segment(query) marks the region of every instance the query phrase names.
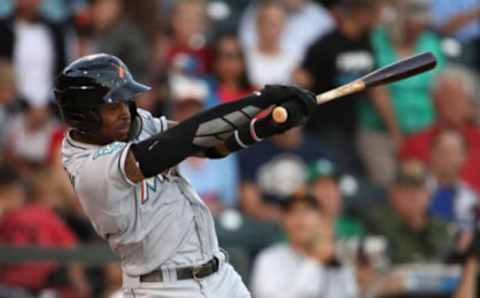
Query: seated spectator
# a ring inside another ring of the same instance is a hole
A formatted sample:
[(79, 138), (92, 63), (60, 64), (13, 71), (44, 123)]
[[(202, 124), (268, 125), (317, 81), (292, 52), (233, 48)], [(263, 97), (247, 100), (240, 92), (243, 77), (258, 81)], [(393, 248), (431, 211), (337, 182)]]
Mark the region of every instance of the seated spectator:
[(302, 128), (294, 128), (281, 135), (277, 135), (255, 146), (239, 152), (238, 157), (241, 181), (240, 194), (240, 206), (245, 213), (259, 220), (272, 221), (279, 221), (281, 213), (278, 204), (282, 202), (289, 196), (305, 186), (306, 180), (306, 165), (326, 155), (324, 148), (316, 139), (303, 133)]
[(392, 264), (399, 264), (417, 262), (439, 261), (446, 256), (452, 242), (451, 236), (448, 232), (446, 223), (428, 214), (428, 209), (430, 202), (430, 194), (428, 189), (425, 169), (421, 163), (415, 162), (406, 162), (400, 166), (396, 178), (389, 188), (388, 206), (379, 208), (371, 213), (372, 221), (368, 230), (374, 234), (384, 236), (388, 243), (390, 257)]
[[(379, 1), (373, 0), (366, 1), (338, 1), (334, 10), (337, 17), (337, 28), (315, 41), (308, 50), (299, 70), (295, 74), (295, 79), (297, 83), (317, 93), (321, 93), (349, 82), (362, 76), (373, 70), (375, 65), (369, 38), (369, 32), (377, 21)], [(355, 108), (358, 103), (369, 99), (365, 93), (360, 93), (340, 100), (327, 103), (318, 108), (307, 124), (306, 128), (310, 133), (318, 135), (326, 145), (330, 145), (339, 156), (337, 160), (342, 163), (341, 169), (352, 171), (358, 170), (358, 155), (351, 142), (354, 138), (356, 125)]]
[(480, 156), (480, 128), (475, 122), (476, 81), (474, 76), (466, 69), (458, 66), (448, 66), (439, 76), (434, 84), (432, 94), (436, 110), (437, 117), (435, 121), (432, 125), (421, 131), (406, 138), (400, 152), (401, 160), (416, 159), (428, 164), (430, 163), (432, 142), (436, 135), (445, 130), (453, 130), (459, 132), (462, 136), (466, 146), (465, 161), (461, 169), (460, 173), (462, 180), (475, 190), (480, 193)]
[(460, 230), (472, 232), (473, 228), (475, 213), (475, 207), (477, 203), (477, 196), (469, 187), (462, 182), (459, 174), (465, 160), (466, 145), (460, 134), (454, 131), (444, 131), (436, 135), (432, 142), (430, 168), (434, 186), (432, 190), (432, 197), (430, 205), (430, 213), (435, 216), (449, 222), (455, 223)]
[[(285, 24), (285, 29), (281, 36), (281, 48), (287, 51), (295, 57), (303, 57), (305, 51), (315, 40), (334, 28), (335, 25), (334, 20), (329, 11), (314, 1), (308, 0), (280, 0), (286, 9), (287, 14)], [(256, 28), (256, 21), (259, 7), (256, 3), (249, 6), (244, 13), (240, 23), (239, 33), (241, 40), (243, 46), (247, 48), (253, 47), (257, 43), (259, 38)]]
[(255, 21), (258, 38), (257, 42), (249, 47), (245, 48), (248, 76), (254, 86), (258, 88), (262, 88), (267, 84), (286, 84), (291, 82), (294, 69), (298, 66), (299, 57), (296, 57), (289, 52), (283, 49), (280, 44), (282, 32), (284, 31), (286, 18), (286, 12), (283, 6), (278, 1), (272, 0), (262, 1), (259, 5)]
[[(9, 245), (22, 246), (57, 247), (68, 248), (76, 245), (76, 238), (70, 230), (52, 210), (52, 202), (49, 196), (49, 183), (42, 178), (46, 176), (41, 173), (31, 179), (29, 198), (26, 204), (11, 210), (0, 219), (0, 243)], [(25, 288), (35, 293), (46, 288), (57, 286), (50, 284), (54, 275), (61, 268), (57, 263), (50, 261), (28, 262), (18, 264), (5, 264), (0, 272), (0, 282), (8, 286)], [(79, 298), (88, 297), (90, 290), (82, 270), (78, 265), (70, 265), (68, 269), (68, 276), (62, 276), (78, 293), (74, 296)], [(24, 195), (18, 185), (18, 180), (11, 178), (8, 184), (9, 188), (3, 188), (4, 192), (0, 194), (1, 200), (8, 199), (13, 195), (20, 197)], [(11, 198), (16, 202), (20, 199)]]
[(281, 243), (268, 248), (259, 254), (255, 261), (252, 280), (252, 295), (257, 298), (268, 298), (272, 297), (285, 298), (318, 297), (355, 297), (359, 294), (354, 273), (350, 267), (343, 265), (336, 259), (331, 226), (322, 222), (322, 211), (313, 197), (302, 195), (293, 197), (285, 202), (282, 218), (282, 223), (288, 239), (288, 243)]
[(167, 64), (172, 71), (176, 72), (180, 72), (186, 75), (203, 75), (207, 73), (211, 70), (211, 61), (212, 59), (210, 50), (207, 45), (207, 19), (205, 1), (201, 0), (188, 0), (184, 1), (174, 1), (171, 11), (171, 20), (170, 24), (171, 28), (169, 43), (167, 47), (166, 56)]
[(309, 165), (309, 173), (308, 178), (310, 190), (314, 198), (316, 199), (319, 206), (322, 211), (322, 216), (334, 227), (336, 239), (347, 240), (353, 238), (359, 238), (365, 235), (365, 230), (359, 220), (348, 216), (344, 212), (343, 200), (339, 182), (340, 174), (334, 163), (327, 159), (319, 159)]
[[(192, 184), (197, 190), (199, 194), (206, 203), (213, 215), (219, 215), (224, 209), (235, 207), (237, 198), (238, 188), (238, 170), (235, 156), (234, 155), (221, 159), (208, 159), (192, 157), (188, 158), (179, 165), (179, 170)], [(173, 99), (172, 100), (172, 120), (180, 122), (199, 112), (204, 108), (206, 99), (208, 93), (206, 83), (202, 81), (181, 77), (176, 77), (172, 82), (171, 90)]]
[(63, 28), (59, 25), (55, 25), (44, 18), (39, 12), (39, 6), (41, 1), (37, 0), (26, 1), (18, 0), (15, 3), (15, 9), (13, 14), (0, 20), (0, 57), (8, 60), (14, 67), (18, 95), (30, 104), (35, 105), (44, 105), (48, 103), (53, 96), (52, 88), (55, 75), (62, 70), (66, 62), (66, 40)]
[(90, 9), (92, 33), (90, 44), (90, 53), (82, 53), (89, 54), (103, 52), (115, 55), (122, 59), (128, 65), (130, 70), (134, 76), (143, 78), (147, 77), (146, 68), (148, 64), (148, 45), (143, 34), (125, 15), (123, 5), (121, 0), (93, 0)]
[(213, 55), (214, 59), (213, 63), (214, 75), (211, 84), (211, 94), (209, 99), (208, 106), (212, 106), (217, 104), (226, 102), (243, 97), (254, 91), (248, 79), (246, 69), (245, 59), (243, 51), (235, 35), (224, 35), (216, 40), (213, 51)]
[(407, 0), (403, 1), (391, 1), (394, 14), (390, 20), (373, 32), (372, 39), (377, 65), (381, 67), (403, 58), (428, 50), (434, 54), (438, 62), (437, 67), (433, 71), (391, 84), (373, 93), (372, 102), (362, 101), (359, 110), (360, 131), (358, 139), (359, 145), (359, 151), (369, 174), (373, 181), (383, 186), (388, 186), (393, 179), (395, 174), (396, 159), (395, 157), (402, 144), (405, 137), (420, 131), (433, 123), (435, 114), (430, 91), (430, 87), (436, 75), (442, 68), (445, 58), (442, 51), (440, 38), (428, 30), (430, 16), (428, 2), (421, 0)]
[(63, 136), (63, 127), (52, 116), (48, 105), (40, 106), (27, 106), (25, 111), (15, 116), (7, 126), (5, 155), (7, 162), (16, 168), (22, 176), (27, 177), (33, 174), (35, 170), (52, 163), (55, 157), (54, 154), (58, 152), (58, 148)]

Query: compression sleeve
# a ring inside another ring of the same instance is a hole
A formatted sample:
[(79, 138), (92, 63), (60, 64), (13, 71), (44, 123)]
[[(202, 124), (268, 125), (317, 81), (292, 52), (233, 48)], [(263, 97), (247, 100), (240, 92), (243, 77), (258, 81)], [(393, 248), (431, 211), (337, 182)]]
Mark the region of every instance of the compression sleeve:
[(214, 147), (225, 142), (239, 128), (246, 125), (262, 110), (272, 105), (279, 104), (278, 100), (273, 97), (263, 95), (259, 92), (256, 92), (251, 95), (237, 101), (220, 105), (195, 115), (163, 133), (158, 134), (140, 142), (132, 145), (131, 149), (139, 165), (139, 167), (145, 177), (152, 177), (183, 161), (187, 157), (203, 152), (208, 148)]

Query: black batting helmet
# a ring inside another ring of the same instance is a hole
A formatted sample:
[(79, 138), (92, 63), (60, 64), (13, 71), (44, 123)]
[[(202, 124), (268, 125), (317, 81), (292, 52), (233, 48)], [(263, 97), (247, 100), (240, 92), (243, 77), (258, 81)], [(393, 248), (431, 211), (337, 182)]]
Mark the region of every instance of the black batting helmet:
[(99, 106), (104, 103), (113, 103), (124, 102), (129, 104), (132, 120), (132, 126), (130, 130), (130, 137), (133, 137), (138, 131), (138, 123), (139, 119), (134, 99), (136, 95), (150, 90), (150, 87), (139, 83), (135, 81), (125, 64), (118, 58), (112, 55), (106, 54), (96, 54), (83, 57), (73, 62), (65, 68), (57, 78), (55, 84), (55, 97), (64, 121), (71, 127), (85, 134), (91, 134), (96, 132), (102, 125), (100, 116), (97, 111)]

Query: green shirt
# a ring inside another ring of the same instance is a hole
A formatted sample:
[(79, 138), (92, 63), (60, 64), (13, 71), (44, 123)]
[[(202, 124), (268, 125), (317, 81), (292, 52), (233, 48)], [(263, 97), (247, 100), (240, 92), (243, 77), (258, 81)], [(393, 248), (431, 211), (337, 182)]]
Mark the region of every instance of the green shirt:
[[(426, 31), (419, 36), (416, 42), (416, 53), (427, 51), (431, 51), (437, 59), (438, 63), (435, 70), (419, 75), (388, 85), (388, 88), (395, 114), (400, 127), (403, 133), (408, 134), (417, 132), (430, 125), (434, 119), (435, 114), (433, 105), (430, 94), (430, 89), (432, 82), (435, 77), (443, 67), (445, 58), (441, 48), (440, 39), (433, 33)], [(388, 34), (384, 28), (378, 28), (372, 34), (372, 44), (374, 51), (376, 61), (379, 68), (392, 63), (398, 61), (400, 58), (395, 50)], [(360, 126), (367, 129), (381, 131), (385, 130), (384, 122), (376, 111), (371, 102), (363, 101), (359, 107), (359, 116)]]
[(372, 226), (370, 230), (375, 234), (380, 235), (385, 237), (388, 243), (388, 251), (392, 262), (395, 264), (418, 262), (438, 261), (449, 247), (452, 242), (451, 236), (448, 232), (448, 227), (446, 223), (438, 219), (430, 217), (425, 227), (419, 231), (411, 229), (395, 211), (391, 208), (382, 208), (374, 212)]

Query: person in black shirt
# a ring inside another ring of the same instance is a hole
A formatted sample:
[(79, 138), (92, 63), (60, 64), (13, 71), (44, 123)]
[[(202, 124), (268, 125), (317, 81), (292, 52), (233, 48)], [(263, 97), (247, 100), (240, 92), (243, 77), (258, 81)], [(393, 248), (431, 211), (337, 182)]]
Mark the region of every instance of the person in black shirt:
[[(322, 37), (310, 46), (300, 68), (295, 75), (296, 82), (318, 94), (356, 79), (373, 70), (375, 65), (369, 38), (369, 32), (378, 19), (379, 5), (379, 0), (341, 0), (334, 6), (333, 11), (337, 18), (337, 28)], [(337, 152), (336, 160), (342, 161), (341, 167), (346, 171), (359, 169), (354, 147), (351, 143), (355, 134), (356, 113), (355, 108), (358, 101), (367, 98), (367, 93), (361, 93), (320, 105), (307, 125), (307, 129), (310, 133), (320, 136), (323, 142), (333, 147), (333, 151)]]

